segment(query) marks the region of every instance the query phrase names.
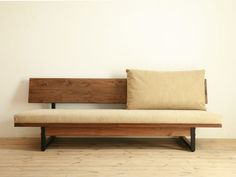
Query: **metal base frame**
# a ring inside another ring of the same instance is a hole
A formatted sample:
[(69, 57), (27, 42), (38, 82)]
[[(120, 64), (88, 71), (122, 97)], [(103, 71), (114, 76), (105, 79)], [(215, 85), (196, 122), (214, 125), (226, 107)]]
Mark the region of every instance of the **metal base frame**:
[[(56, 136), (50, 136), (47, 138), (46, 134), (45, 127), (41, 127), (41, 151), (45, 151), (50, 144), (55, 140)], [(189, 148), (190, 151), (194, 152), (195, 150), (195, 128), (192, 128), (190, 129), (191, 133), (190, 140), (189, 140), (185, 137), (183, 136), (179, 137), (180, 141), (184, 144), (185, 144), (186, 147)]]
[(190, 151), (194, 152), (196, 148), (196, 131), (195, 133), (196, 129), (197, 128), (190, 128), (190, 139), (189, 141), (186, 137), (182, 136), (178, 138), (182, 141), (180, 142), (183, 142), (186, 146), (187, 147), (191, 150)]
[(56, 136), (50, 136), (47, 138), (46, 136), (45, 127), (41, 127), (41, 151), (45, 151), (50, 144), (55, 140)]

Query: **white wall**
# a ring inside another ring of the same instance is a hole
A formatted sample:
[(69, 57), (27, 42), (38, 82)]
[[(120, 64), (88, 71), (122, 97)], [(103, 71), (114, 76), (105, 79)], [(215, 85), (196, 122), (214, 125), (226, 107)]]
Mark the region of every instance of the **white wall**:
[[(0, 2), (0, 79), (1, 83), (0, 96), (0, 137), (23, 136), (36, 136), (40, 133), (37, 128), (13, 128), (13, 114), (21, 111), (47, 107), (47, 105), (27, 103), (28, 85), (28, 78), (33, 77), (125, 77), (125, 68), (137, 68), (161, 70), (183, 70), (205, 68), (207, 73), (209, 100), (208, 110), (219, 113), (223, 115), (223, 129), (198, 129), (198, 137), (227, 138), (236, 138), (236, 82), (236, 6), (236, 0), (198, 0), (194, 1), (188, 0), (174, 0), (152, 1), (145, 0), (141, 1), (98, 1), (76, 2)], [(60, 105), (68, 108), (72, 105)]]

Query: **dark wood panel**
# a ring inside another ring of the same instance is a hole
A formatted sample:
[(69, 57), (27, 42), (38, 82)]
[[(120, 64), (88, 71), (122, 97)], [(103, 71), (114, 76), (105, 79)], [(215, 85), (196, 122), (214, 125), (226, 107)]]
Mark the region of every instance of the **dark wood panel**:
[(190, 134), (190, 128), (162, 127), (163, 128), (157, 127), (141, 127), (137, 128), (133, 127), (93, 127), (87, 128), (89, 127), (79, 127), (75, 128), (75, 127), (71, 128), (67, 127), (68, 128), (54, 127), (47, 127), (46, 130), (46, 135), (51, 136), (189, 136)]
[(124, 104), (126, 103), (127, 87), (126, 79), (85, 79), (55, 78), (31, 78), (29, 85), (29, 103), (117, 103)]
[(121, 124), (113, 123), (15, 123), (15, 126), (18, 127), (133, 127), (137, 128), (142, 127), (149, 127), (147, 128), (156, 127), (190, 127), (188, 128), (195, 127), (222, 127), (222, 125), (220, 124), (176, 124), (158, 123), (159, 124), (147, 123), (143, 124), (139, 123), (140, 124), (130, 123)]

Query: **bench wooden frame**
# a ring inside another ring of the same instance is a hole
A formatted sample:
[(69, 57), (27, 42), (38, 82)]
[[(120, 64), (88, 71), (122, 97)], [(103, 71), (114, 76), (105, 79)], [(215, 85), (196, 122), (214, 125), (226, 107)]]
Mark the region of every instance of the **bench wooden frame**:
[[(28, 103), (50, 103), (52, 109), (56, 109), (56, 103), (85, 103), (126, 104), (127, 84), (127, 80), (122, 78), (106, 79), (92, 79), (80, 78), (76, 79), (64, 78), (30, 78), (29, 87), (29, 92)], [(195, 151), (195, 131), (197, 127), (221, 127), (221, 124), (148, 124), (136, 124), (126, 123), (122, 124), (112, 123), (104, 124), (98, 123), (88, 124), (50, 123), (15, 123), (15, 126), (20, 127), (41, 127), (41, 150), (44, 152), (51, 142), (58, 136), (177, 136), (192, 152)], [(205, 79), (205, 86), (206, 104), (207, 102), (207, 85)], [(185, 137), (190, 135), (190, 141)]]

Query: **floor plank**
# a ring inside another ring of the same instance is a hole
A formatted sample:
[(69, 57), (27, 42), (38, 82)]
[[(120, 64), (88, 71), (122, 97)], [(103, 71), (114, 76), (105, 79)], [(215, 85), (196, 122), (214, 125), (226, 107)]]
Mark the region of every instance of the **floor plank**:
[(59, 138), (44, 152), (39, 151), (39, 139), (33, 138), (0, 138), (0, 177), (106, 177), (110, 176), (115, 177), (154, 177), (158, 176), (171, 177), (177, 177), (181, 176), (194, 177), (236, 177), (236, 140), (208, 139), (197, 139), (197, 150), (193, 153), (183, 149), (180, 144), (176, 143), (176, 139), (134, 138), (81, 138)]

